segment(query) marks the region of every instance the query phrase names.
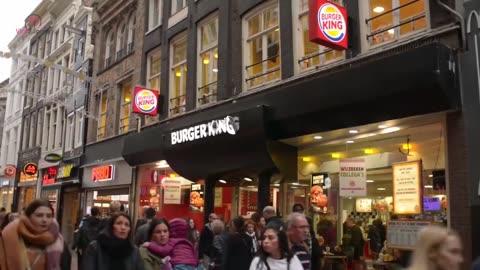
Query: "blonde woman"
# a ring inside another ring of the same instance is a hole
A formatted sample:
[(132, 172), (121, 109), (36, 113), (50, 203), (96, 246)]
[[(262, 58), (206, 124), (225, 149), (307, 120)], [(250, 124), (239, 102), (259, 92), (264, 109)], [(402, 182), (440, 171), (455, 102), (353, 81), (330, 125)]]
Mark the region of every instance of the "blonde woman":
[(423, 229), (419, 234), (415, 250), (412, 258), (412, 262), (409, 270), (459, 270), (463, 260), (461, 240), (457, 233), (444, 227), (434, 226), (430, 226)]

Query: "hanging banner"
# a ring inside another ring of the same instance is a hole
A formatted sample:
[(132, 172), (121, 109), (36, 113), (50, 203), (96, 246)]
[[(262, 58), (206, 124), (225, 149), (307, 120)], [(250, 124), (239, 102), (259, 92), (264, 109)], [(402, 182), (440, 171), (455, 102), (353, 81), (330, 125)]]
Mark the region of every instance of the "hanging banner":
[(361, 158), (354, 159), (344, 159), (340, 160), (340, 169), (339, 173), (340, 187), (340, 197), (363, 197), (367, 196), (366, 171), (365, 163), (365, 159)]
[(328, 191), (331, 186), (331, 181), (327, 173), (317, 173), (311, 175), (311, 183), (310, 198), (310, 202), (312, 207), (312, 211), (319, 213), (326, 213), (328, 204)]
[(215, 194), (214, 207), (222, 207), (223, 205), (223, 189), (222, 187), (219, 187), (215, 188)]
[(393, 206), (395, 214), (404, 214), (414, 215), (422, 213), (422, 199), (421, 176), (422, 166), (421, 161), (415, 161), (403, 163), (393, 165)]
[(190, 201), (190, 211), (195, 212), (203, 212), (204, 204), (204, 186), (200, 184), (192, 184), (191, 186)]
[(164, 204), (181, 204), (181, 180), (165, 178), (166, 179), (163, 179), (162, 183), (164, 190)]

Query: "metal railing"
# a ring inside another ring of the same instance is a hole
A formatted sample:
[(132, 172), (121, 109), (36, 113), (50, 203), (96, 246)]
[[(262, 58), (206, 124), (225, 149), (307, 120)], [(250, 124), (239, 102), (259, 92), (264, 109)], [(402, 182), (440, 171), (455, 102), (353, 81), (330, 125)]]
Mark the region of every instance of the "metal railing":
[(134, 50), (134, 42), (132, 42), (128, 44), (127, 49), (127, 54), (132, 53)]
[(129, 131), (130, 125), (130, 121), (128, 121), (128, 123), (124, 125), (123, 126), (124, 121), (128, 119), (129, 120), (130, 116), (126, 116), (126, 117), (120, 119), (120, 124), (121, 122), (120, 129), (120, 133), (125, 133)]
[(97, 128), (97, 138), (103, 138), (105, 137), (105, 133), (106, 127), (105, 125), (103, 126), (101, 126)]
[(113, 60), (111, 56), (109, 57), (105, 60), (105, 64), (104, 68), (107, 68), (112, 64)]
[(125, 55), (125, 48), (124, 48), (120, 49), (120, 50), (116, 52), (116, 61), (120, 61)]
[[(199, 99), (198, 97), (198, 102), (202, 105), (214, 102), (217, 100), (217, 81), (216, 81), (200, 87), (198, 87), (197, 95), (201, 97)], [(205, 94), (202, 95), (201, 93), (208, 88), (208, 94), (203, 93)]]
[(186, 98), (186, 94), (184, 94), (170, 99), (170, 103), (171, 107), (169, 111), (173, 114), (178, 114), (184, 112), (185, 112), (186, 102), (184, 99), (182, 103), (182, 98)]

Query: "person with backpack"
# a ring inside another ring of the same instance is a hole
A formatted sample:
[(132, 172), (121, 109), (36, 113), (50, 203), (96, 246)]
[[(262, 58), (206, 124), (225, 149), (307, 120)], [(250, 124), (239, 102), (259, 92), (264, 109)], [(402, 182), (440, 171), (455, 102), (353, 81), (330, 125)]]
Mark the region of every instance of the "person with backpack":
[(101, 223), (100, 214), (100, 209), (97, 207), (92, 207), (90, 212), (90, 216), (83, 220), (83, 223), (78, 230), (78, 242), (76, 246), (77, 247), (78, 261), (78, 269), (81, 269), (82, 258), (84, 253), (86, 249), (90, 243), (97, 239)]

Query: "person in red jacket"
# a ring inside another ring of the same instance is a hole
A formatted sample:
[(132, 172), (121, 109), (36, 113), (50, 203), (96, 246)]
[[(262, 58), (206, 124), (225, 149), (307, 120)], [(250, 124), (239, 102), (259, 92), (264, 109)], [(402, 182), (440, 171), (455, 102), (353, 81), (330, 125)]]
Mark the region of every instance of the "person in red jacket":
[(197, 255), (191, 242), (187, 239), (188, 233), (188, 224), (184, 219), (176, 218), (169, 221), (170, 233), (170, 238), (166, 245), (161, 245), (154, 242), (147, 242), (145, 245), (149, 251), (158, 256), (165, 258), (164, 262), (166, 263), (167, 267), (163, 269), (168, 269), (169, 264), (173, 270), (195, 270), (198, 265)]

